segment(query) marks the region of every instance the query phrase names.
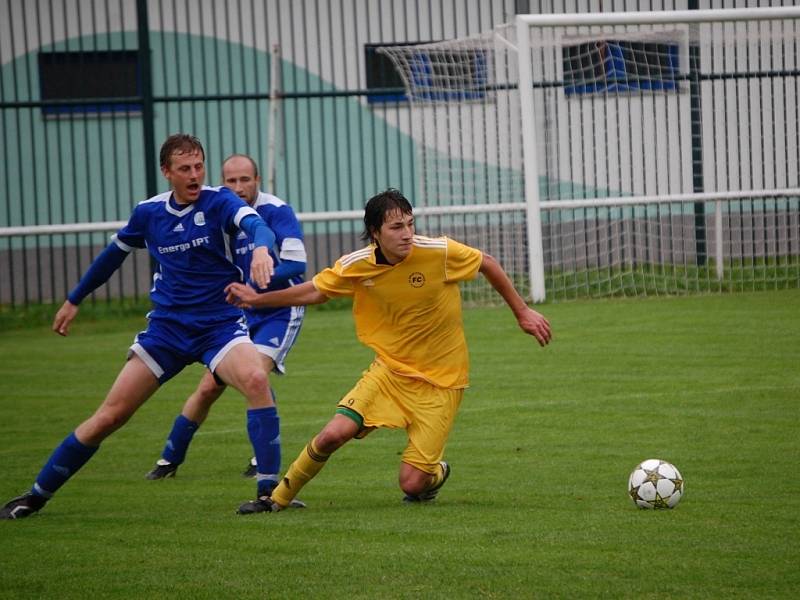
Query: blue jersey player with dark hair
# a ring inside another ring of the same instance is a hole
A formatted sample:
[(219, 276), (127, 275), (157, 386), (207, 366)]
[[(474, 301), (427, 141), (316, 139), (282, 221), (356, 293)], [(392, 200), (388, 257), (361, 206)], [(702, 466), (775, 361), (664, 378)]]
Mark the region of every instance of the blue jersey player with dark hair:
[[(261, 181), (255, 161), (247, 155), (235, 154), (224, 160), (222, 167), (222, 182), (250, 206), (256, 210), (274, 233), (276, 238), (274, 249), (270, 250), (275, 266), (268, 291), (280, 290), (303, 283), (307, 257), (301, 225), (291, 207), (281, 199), (259, 190)], [(145, 478), (155, 480), (173, 477), (184, 460), (190, 443), (196, 431), (205, 420), (213, 403), (221, 396), (225, 389), (210, 373), (206, 373), (193, 393), (187, 400), (174, 423), (160, 458)], [(251, 338), (260, 354), (265, 373), (285, 373), (285, 359), (299, 333), (304, 314), (304, 307), (283, 307), (244, 311)], [(254, 457), (249, 460), (244, 475), (257, 478), (259, 495), (269, 495), (278, 482), (278, 472), (267, 472)], [(232, 241), (233, 260), (244, 272), (248, 272), (254, 244), (241, 232)]]
[[(192, 362), (203, 362), (215, 377), (242, 392), (248, 404), (248, 430), (257, 459), (272, 473), (280, 470), (279, 419), (258, 352), (250, 338), (240, 310), (225, 303), (225, 285), (249, 278), (262, 288), (268, 287), (274, 265), (267, 249), (274, 245), (274, 235), (257, 212), (226, 188), (204, 187), (205, 155), (201, 143), (191, 135), (174, 134), (162, 144), (160, 156), (161, 171), (173, 190), (137, 204), (127, 224), (116, 233), (111, 244), (97, 257), (54, 317), (53, 331), (65, 337), (84, 297), (108, 280), (133, 249), (146, 247), (158, 266), (150, 293), (153, 309), (148, 315), (148, 328), (137, 335), (128, 352), (128, 359), (100, 407), (61, 442), (39, 473), (30, 491), (8, 502), (0, 511), (1, 519), (19, 519), (35, 514), (94, 454), (102, 441), (122, 426), (158, 388)], [(244, 274), (232, 259), (230, 242), (242, 231), (254, 245), (249, 274)]]

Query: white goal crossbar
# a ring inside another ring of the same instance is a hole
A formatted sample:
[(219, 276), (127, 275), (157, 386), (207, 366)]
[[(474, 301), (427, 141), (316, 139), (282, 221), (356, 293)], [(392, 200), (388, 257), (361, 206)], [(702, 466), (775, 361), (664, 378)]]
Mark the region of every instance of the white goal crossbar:
[(771, 7), (724, 9), (650, 11), (612, 12), (575, 14), (550, 14), (544, 15), (530, 14), (516, 15), (516, 22), (531, 26), (575, 26), (598, 25), (627, 25), (692, 23), (770, 20), (800, 18), (800, 7), (790, 7)]

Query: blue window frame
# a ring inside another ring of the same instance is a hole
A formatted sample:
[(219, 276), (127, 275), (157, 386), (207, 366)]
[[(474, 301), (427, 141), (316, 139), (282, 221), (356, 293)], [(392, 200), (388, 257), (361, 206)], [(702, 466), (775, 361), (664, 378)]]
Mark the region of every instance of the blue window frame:
[(562, 47), (565, 95), (569, 96), (604, 92), (645, 91), (677, 91), (680, 77), (678, 43), (664, 42), (649, 42), (622, 40), (601, 40)]
[[(42, 106), (42, 115), (55, 116), (69, 114), (91, 114), (141, 112), (141, 102), (129, 100), (140, 97), (141, 91), (137, 52), (124, 50), (40, 52), (38, 58), (41, 101), (53, 100), (59, 103)], [(81, 100), (72, 105), (69, 100)], [(115, 98), (128, 100), (114, 102)], [(88, 104), (85, 100), (98, 100)]]

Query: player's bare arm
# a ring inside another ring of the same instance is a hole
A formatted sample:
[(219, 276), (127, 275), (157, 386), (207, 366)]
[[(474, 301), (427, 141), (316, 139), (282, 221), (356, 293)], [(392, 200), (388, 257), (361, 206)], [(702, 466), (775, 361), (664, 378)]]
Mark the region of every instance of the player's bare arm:
[(52, 330), (62, 336), (67, 336), (69, 332), (69, 328), (71, 323), (77, 315), (80, 306), (73, 304), (68, 300), (66, 300), (57, 312), (52, 325)]
[(246, 284), (236, 283), (229, 284), (225, 289), (227, 301), (241, 308), (271, 308), (289, 306), (300, 306), (314, 304), (320, 304), (326, 302), (329, 298), (317, 290), (311, 281), (308, 281), (296, 286), (272, 292), (259, 293)]
[(510, 307), (518, 322), (521, 329), (530, 335), (534, 336), (542, 347), (550, 342), (552, 335), (550, 324), (546, 318), (538, 312), (530, 308), (519, 294), (511, 281), (499, 263), (490, 255), (484, 253), (482, 263), (479, 270)]

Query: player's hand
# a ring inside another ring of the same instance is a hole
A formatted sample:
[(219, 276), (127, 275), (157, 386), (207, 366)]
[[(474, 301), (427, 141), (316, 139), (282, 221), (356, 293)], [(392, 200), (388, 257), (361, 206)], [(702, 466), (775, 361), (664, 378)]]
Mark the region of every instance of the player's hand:
[(518, 322), (523, 331), (535, 337), (541, 346), (545, 346), (550, 342), (552, 335), (550, 324), (548, 320), (542, 315), (536, 311), (528, 307), (518, 318)]
[(70, 324), (74, 319), (79, 311), (79, 307), (68, 300), (66, 300), (56, 314), (52, 326), (53, 331), (62, 336), (67, 336), (69, 331)]
[(225, 287), (226, 299), (227, 302), (241, 308), (253, 308), (252, 302), (258, 297), (258, 293), (253, 288), (248, 285), (240, 283), (232, 283)]
[(250, 277), (260, 288), (265, 289), (269, 283), (274, 270), (274, 266), (273, 261), (266, 247), (256, 247), (253, 251), (252, 256)]

